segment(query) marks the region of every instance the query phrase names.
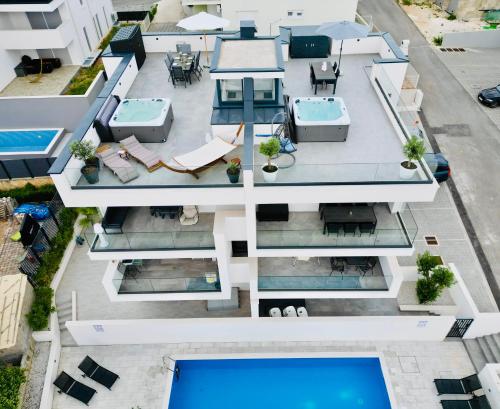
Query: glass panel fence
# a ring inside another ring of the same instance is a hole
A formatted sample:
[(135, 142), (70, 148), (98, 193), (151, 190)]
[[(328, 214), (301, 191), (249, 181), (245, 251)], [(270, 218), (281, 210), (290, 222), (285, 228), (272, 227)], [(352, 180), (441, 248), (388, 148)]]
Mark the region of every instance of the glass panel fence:
[(388, 286), (384, 276), (373, 276), (369, 275), (363, 276), (343, 275), (321, 276), (285, 276), (259, 275), (258, 282), (258, 287), (260, 291), (284, 291), (323, 290), (353, 290), (358, 291), (369, 290), (388, 290)]
[(93, 233), (85, 232), (85, 238), (91, 247), (91, 251), (98, 252), (128, 250), (156, 250), (191, 249), (215, 249), (213, 234), (211, 231), (178, 231), (176, 232), (129, 232), (118, 234), (104, 234), (98, 237)]
[(200, 277), (188, 277), (166, 278), (128, 277), (121, 279), (114, 279), (113, 282), (119, 294), (163, 293), (206, 292), (211, 292), (220, 291), (220, 282), (216, 273), (208, 273), (204, 276)]

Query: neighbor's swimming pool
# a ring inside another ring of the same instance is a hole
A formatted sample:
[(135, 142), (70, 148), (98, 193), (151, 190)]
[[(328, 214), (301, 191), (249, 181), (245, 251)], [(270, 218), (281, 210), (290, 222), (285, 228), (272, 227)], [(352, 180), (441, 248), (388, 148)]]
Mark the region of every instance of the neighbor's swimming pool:
[(173, 378), (168, 409), (254, 409), (258, 408), (287, 409), (391, 409), (390, 402), (379, 359), (375, 358), (266, 358), (259, 359), (178, 360), (175, 366), (179, 368), (179, 376)]
[(15, 155), (36, 154), (50, 154), (57, 142), (63, 130), (61, 129), (40, 129), (38, 130), (0, 130), (0, 154)]

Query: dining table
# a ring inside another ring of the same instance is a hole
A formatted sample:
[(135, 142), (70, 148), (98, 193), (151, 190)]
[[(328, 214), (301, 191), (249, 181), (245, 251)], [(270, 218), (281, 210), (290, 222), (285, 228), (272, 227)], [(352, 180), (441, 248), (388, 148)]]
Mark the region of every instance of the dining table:
[(324, 221), (325, 230), (329, 223), (351, 224), (370, 223), (373, 227), (374, 230), (377, 223), (377, 219), (374, 210), (372, 206), (334, 206), (330, 207), (324, 207), (322, 214)]
[(312, 71), (313, 69), (315, 79), (314, 83), (315, 87), (315, 95), (317, 94), (317, 90), (318, 84), (332, 84), (336, 81), (336, 77), (335, 72), (332, 65), (330, 61), (326, 61), (326, 69), (324, 70), (322, 69), (324, 62), (315, 62), (311, 63)]
[(173, 60), (172, 67), (176, 67), (178, 66), (182, 67), (183, 71), (187, 73), (188, 73), (188, 79), (191, 84), (191, 78), (190, 74), (192, 70), (192, 68), (193, 62), (195, 57), (194, 54), (182, 53), (176, 53)]

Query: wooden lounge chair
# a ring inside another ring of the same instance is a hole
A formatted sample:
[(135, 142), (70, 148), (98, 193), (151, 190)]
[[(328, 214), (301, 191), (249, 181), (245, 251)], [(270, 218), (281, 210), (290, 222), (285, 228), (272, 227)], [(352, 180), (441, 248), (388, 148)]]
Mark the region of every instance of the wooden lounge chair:
[(238, 147), (234, 143), (238, 137), (243, 127), (243, 123), (241, 123), (234, 139), (230, 142), (228, 142), (219, 137), (216, 137), (206, 144), (195, 150), (188, 153), (171, 158), (164, 166), (172, 171), (180, 173), (188, 173), (198, 179), (199, 179), (198, 173), (204, 170), (220, 161), (227, 163), (224, 157)]
[(110, 389), (119, 377), (118, 375), (112, 372), (96, 363), (93, 359), (88, 356), (86, 356), (83, 361), (79, 364), (78, 368), (84, 373), (84, 377), (88, 376), (91, 379)]
[(63, 393), (76, 399), (87, 405), (97, 391), (90, 387), (77, 381), (73, 378), (63, 371), (57, 378), (54, 382), (54, 385), (59, 389), (58, 393)]
[(440, 402), (443, 408), (444, 409), (492, 409), (485, 395), (481, 396), (476, 396), (471, 399), (467, 400), (441, 400)]
[(108, 145), (103, 145), (96, 150), (96, 154), (101, 158), (105, 166), (106, 166), (124, 183), (128, 182), (138, 177), (138, 173), (134, 166), (132, 166), (129, 162), (122, 158)]
[(146, 148), (136, 139), (135, 135), (131, 135), (129, 138), (124, 139), (120, 142), (120, 146), (125, 150), (135, 159), (141, 163), (146, 167), (149, 172), (152, 172), (164, 166), (164, 164), (160, 156), (156, 153)]
[(473, 375), (459, 379), (434, 379), (434, 382), (439, 395), (444, 394), (469, 394), (477, 390), (482, 388), (479, 380), (477, 375), (473, 373)]

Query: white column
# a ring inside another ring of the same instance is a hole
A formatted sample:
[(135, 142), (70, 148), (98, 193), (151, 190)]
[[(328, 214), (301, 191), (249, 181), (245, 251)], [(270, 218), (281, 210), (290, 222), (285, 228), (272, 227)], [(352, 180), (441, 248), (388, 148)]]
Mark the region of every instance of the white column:
[(245, 200), (245, 214), (247, 234), (248, 254), (250, 257), (255, 256), (256, 248), (256, 210), (254, 198), (254, 188), (253, 171), (249, 170), (244, 170), (243, 174), (244, 178)]
[(392, 214), (399, 212), (401, 212), (404, 210), (406, 203), (407, 202), (388, 202), (389, 208)]

